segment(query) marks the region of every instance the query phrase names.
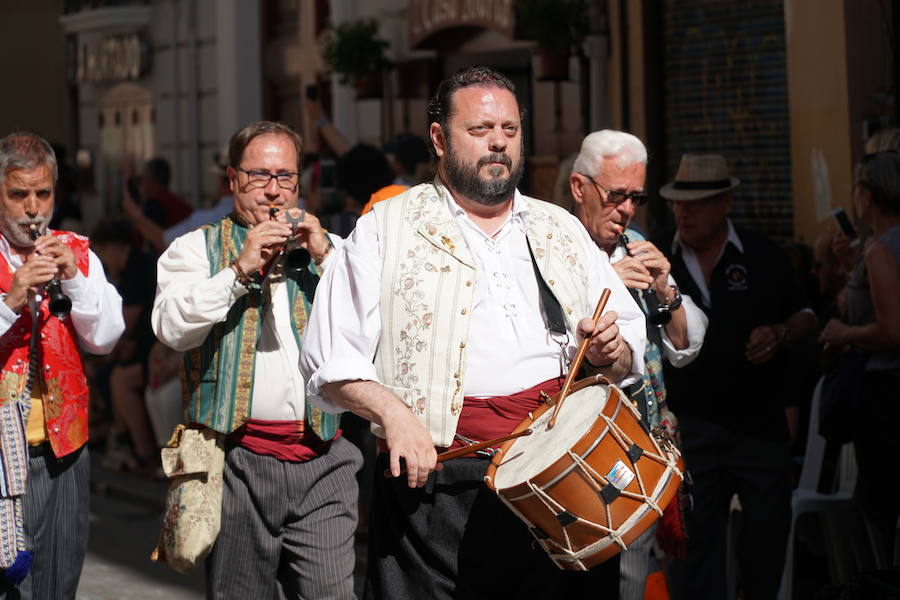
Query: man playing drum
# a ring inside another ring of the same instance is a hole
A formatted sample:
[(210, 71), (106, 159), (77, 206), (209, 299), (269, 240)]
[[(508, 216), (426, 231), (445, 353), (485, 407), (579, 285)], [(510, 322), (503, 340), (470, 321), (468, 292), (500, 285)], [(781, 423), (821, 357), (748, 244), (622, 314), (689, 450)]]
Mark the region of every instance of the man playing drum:
[[(627, 385), (641, 379), (645, 338), (644, 315), (578, 220), (558, 207), (519, 194), (516, 187), (523, 170), (522, 117), (512, 82), (490, 68), (476, 67), (461, 71), (442, 82), (429, 105), (430, 136), (439, 165), (437, 179), (377, 205), (362, 219), (320, 284), (299, 360), (311, 394), (326, 410), (348, 409), (372, 421), (380, 449), (371, 520), (367, 589), (374, 598), (534, 597), (541, 593), (618, 597), (618, 562), (615, 558), (589, 571), (576, 573), (558, 570), (534, 542), (528, 530), (482, 483), (489, 460), (478, 455), (437, 464), (438, 452), (510, 433), (541, 401), (540, 392), (555, 393), (582, 337), (591, 336), (585, 361), (616, 384)], [(563, 311), (565, 334), (550, 334), (536, 272)], [(612, 289), (606, 312), (595, 324), (588, 318), (603, 288)], [(394, 479), (380, 476), (389, 467)]]

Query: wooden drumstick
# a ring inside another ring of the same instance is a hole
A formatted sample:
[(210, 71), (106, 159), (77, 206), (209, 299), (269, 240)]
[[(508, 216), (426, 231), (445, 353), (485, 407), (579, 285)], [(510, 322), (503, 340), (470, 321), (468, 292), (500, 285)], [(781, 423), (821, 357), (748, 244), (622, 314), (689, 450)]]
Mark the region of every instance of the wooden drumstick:
[[(524, 430), (494, 439), (477, 443), (446, 452), (438, 455), (437, 462), (440, 463), (476, 452), (503, 442), (532, 434), (532, 429), (524, 429)], [(392, 477), (391, 469), (385, 469), (384, 474), (386, 478)], [(406, 472), (405, 467), (401, 469), (400, 475)]]
[[(570, 366), (568, 375), (560, 392), (551, 416), (547, 424), (547, 429), (552, 429), (555, 425), (558, 414), (583, 361), (590, 342), (591, 337), (584, 337)], [(610, 288), (604, 288), (593, 315), (592, 319), (595, 327), (603, 312), (611, 292)]]

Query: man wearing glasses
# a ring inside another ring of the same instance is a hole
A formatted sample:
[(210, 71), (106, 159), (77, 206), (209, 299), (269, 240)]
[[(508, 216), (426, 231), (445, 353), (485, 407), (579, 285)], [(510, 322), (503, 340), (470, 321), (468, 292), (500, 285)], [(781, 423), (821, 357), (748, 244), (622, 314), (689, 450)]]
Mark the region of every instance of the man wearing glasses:
[[(647, 153), (643, 144), (637, 137), (621, 131), (603, 130), (588, 135), (584, 140), (570, 177), (570, 188), (575, 202), (574, 211), (600, 249), (608, 254), (614, 270), (642, 308), (647, 318), (647, 342), (644, 355), (645, 369), (642, 380), (625, 389), (650, 427), (662, 426), (671, 433), (675, 433), (674, 418), (666, 407), (666, 390), (662, 371), (664, 357), (676, 368), (689, 363), (699, 354), (708, 320), (688, 295), (682, 295), (670, 273), (670, 262), (657, 248), (630, 225), (638, 206), (646, 202), (645, 184)], [(643, 599), (656, 527), (654, 525), (623, 552), (620, 565), (620, 599)]]
[[(162, 342), (185, 353), (183, 388), (188, 423), (226, 436), (220, 533), (206, 562), (208, 598), (352, 597), (353, 535), (356, 525), (357, 471), (361, 465), (360, 453), (336, 433), (336, 417), (322, 413), (306, 402), (305, 382), (298, 368), (299, 350), (314, 291), (306, 283), (328, 265), (336, 238), (329, 237), (316, 218), (298, 209), (301, 139), (292, 129), (275, 122), (255, 122), (235, 133), (230, 142), (227, 174), (235, 201), (233, 214), (176, 239), (159, 259), (157, 295), (152, 314), (153, 329)], [(300, 275), (285, 267), (285, 245), (292, 236), (310, 255), (309, 261)]]

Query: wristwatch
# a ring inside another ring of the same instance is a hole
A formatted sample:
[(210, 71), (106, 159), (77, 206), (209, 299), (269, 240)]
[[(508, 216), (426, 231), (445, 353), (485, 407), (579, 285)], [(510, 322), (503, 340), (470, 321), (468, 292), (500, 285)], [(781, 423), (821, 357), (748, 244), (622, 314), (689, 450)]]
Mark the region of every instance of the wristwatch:
[(673, 285), (669, 287), (671, 287), (674, 293), (674, 294), (671, 300), (669, 300), (667, 304), (660, 307), (662, 309), (663, 307), (670, 312), (675, 310), (681, 306), (683, 299), (677, 286)]

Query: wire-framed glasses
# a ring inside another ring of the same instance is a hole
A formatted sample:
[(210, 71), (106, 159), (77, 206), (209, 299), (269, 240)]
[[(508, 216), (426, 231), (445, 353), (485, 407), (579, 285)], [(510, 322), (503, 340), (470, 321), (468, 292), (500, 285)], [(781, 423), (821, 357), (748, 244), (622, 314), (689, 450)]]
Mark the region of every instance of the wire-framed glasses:
[(283, 172), (273, 174), (263, 170), (247, 170), (240, 167), (235, 168), (248, 176), (247, 187), (254, 188), (265, 188), (273, 178), (276, 181), (277, 185), (283, 189), (291, 190), (295, 189), (299, 181), (300, 173), (294, 172)]

